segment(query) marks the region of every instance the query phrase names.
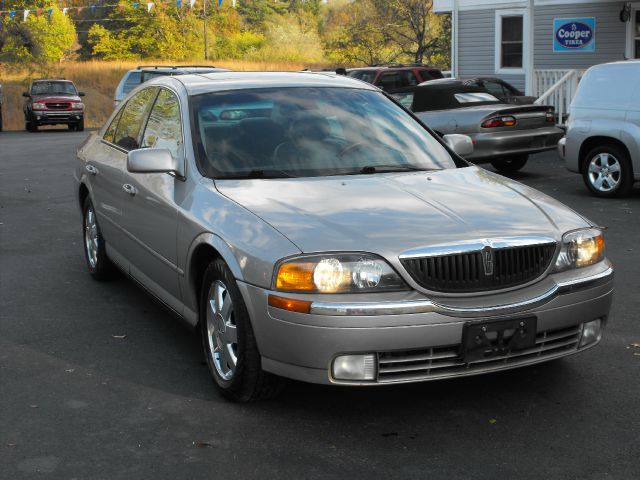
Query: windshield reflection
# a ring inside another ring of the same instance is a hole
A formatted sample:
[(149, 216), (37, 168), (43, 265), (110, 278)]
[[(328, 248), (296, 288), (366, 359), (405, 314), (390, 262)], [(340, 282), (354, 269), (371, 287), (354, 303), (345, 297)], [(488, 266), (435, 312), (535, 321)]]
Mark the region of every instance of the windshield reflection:
[(417, 170), (436, 170), (455, 168), (455, 163), (445, 148), (405, 111), (379, 92), (345, 88), (291, 87), (246, 90), (205, 94), (194, 97), (192, 113), (195, 126), (194, 145), (200, 168), (207, 176), (218, 178), (286, 178), (292, 177), (364, 174)]

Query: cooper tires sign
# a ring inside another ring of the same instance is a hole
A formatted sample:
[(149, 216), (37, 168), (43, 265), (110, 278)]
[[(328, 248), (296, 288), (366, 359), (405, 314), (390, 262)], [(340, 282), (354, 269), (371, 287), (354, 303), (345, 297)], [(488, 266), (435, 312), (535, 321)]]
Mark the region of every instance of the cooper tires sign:
[(554, 19), (553, 26), (553, 52), (595, 52), (595, 18), (573, 18), (571, 19)]

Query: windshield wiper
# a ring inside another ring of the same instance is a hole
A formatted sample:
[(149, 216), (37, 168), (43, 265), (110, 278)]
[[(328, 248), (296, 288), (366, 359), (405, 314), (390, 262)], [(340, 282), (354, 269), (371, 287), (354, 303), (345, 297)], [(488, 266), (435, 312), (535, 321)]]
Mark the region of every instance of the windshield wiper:
[(296, 178), (296, 176), (289, 173), (283, 170), (271, 169), (255, 169), (248, 172), (240, 174), (241, 173), (236, 174), (220, 176), (215, 177), (218, 179), (264, 179), (287, 178)]
[(358, 172), (364, 174), (383, 173), (387, 172), (408, 171), (427, 171), (438, 170), (436, 169), (430, 169), (409, 165), (404, 165), (393, 164), (389, 165), (369, 165), (362, 167)]

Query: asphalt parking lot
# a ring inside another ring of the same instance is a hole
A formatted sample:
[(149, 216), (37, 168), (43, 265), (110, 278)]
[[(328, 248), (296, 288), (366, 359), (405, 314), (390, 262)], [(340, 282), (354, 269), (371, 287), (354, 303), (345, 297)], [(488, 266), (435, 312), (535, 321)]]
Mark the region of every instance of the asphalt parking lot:
[(196, 337), (125, 277), (105, 283), (94, 282), (87, 274), (81, 247), (81, 217), (74, 197), (72, 169), (75, 148), (87, 134), (62, 131), (0, 133), (0, 479), (57, 479), (344, 478), (455, 479), (459, 478), (630, 479), (640, 476), (640, 346), (640, 299), (640, 189), (627, 199), (599, 200), (588, 195), (579, 176), (567, 172), (554, 152), (538, 155), (514, 178), (554, 196), (606, 228), (608, 255), (616, 266), (616, 296), (610, 322), (601, 345), (584, 353), (547, 364), (479, 377), (382, 388), (350, 389), (292, 383), (280, 399), (249, 405), (230, 405), (215, 391)]

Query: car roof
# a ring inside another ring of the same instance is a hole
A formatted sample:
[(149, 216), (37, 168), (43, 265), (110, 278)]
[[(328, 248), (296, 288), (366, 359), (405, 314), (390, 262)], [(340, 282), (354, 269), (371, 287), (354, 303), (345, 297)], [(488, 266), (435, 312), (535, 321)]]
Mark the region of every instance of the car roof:
[(277, 87), (339, 87), (378, 91), (378, 88), (362, 81), (333, 73), (303, 72), (251, 72), (223, 71), (209, 74), (190, 74), (168, 77), (162, 77), (148, 81), (144, 85), (160, 85), (175, 82), (181, 83), (186, 89), (189, 95), (195, 95), (219, 91)]
[(46, 78), (42, 79), (35, 79), (31, 82), (33, 83), (44, 82), (53, 82), (51, 81), (60, 82), (64, 82), (73, 83), (71, 80), (59, 78)]
[(382, 66), (377, 66), (359, 67), (351, 68), (347, 69), (347, 72), (354, 71), (365, 71), (390, 70), (408, 70), (419, 69), (438, 70), (437, 67), (430, 66), (426, 65), (396, 65), (398, 66), (390, 65), (386, 65)]

